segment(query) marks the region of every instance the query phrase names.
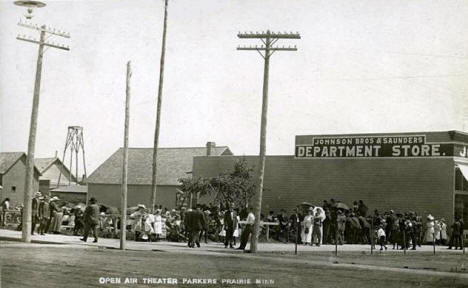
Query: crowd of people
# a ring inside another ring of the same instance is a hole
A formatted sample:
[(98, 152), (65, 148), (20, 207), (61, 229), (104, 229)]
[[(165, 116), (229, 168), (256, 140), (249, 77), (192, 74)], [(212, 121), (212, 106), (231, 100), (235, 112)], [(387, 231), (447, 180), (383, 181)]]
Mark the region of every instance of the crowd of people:
[[(306, 245), (335, 244), (341, 245), (345, 244), (380, 244), (380, 250), (387, 249), (387, 244), (391, 244), (393, 249), (415, 249), (423, 244), (449, 245), (449, 250), (453, 247), (461, 249), (464, 223), (461, 218), (457, 215), (449, 233), (445, 219), (436, 219), (429, 213), (423, 222), (423, 217), (413, 211), (401, 212), (396, 212), (392, 210), (382, 212), (375, 210), (371, 213), (362, 200), (354, 201), (353, 206), (349, 207), (341, 202), (330, 198), (330, 201), (325, 200), (320, 208), (312, 205), (299, 205), (289, 217), (284, 209), (277, 215), (271, 210), (267, 219), (270, 222), (278, 222), (279, 224), (274, 232), (274, 236), (278, 241), (289, 242), (298, 240), (298, 242)], [(450, 233), (450, 243), (448, 241)]]
[[(388, 244), (394, 249), (413, 249), (424, 244), (448, 245), (450, 250), (453, 247), (461, 249), (463, 245), (463, 220), (457, 216), (449, 228), (444, 218), (436, 219), (430, 214), (424, 217), (412, 211), (398, 212), (391, 210), (382, 212), (375, 210), (370, 213), (363, 201), (354, 201), (352, 207), (330, 198), (330, 201), (325, 200), (320, 207), (307, 203), (300, 204), (289, 214), (283, 209), (277, 214), (271, 210), (267, 216), (261, 215), (261, 220), (273, 228), (269, 230), (275, 240), (282, 242), (296, 242), (306, 245), (337, 244), (369, 244), (373, 246), (380, 243), (380, 250), (387, 249)], [(169, 241), (186, 241), (190, 248), (200, 247), (200, 241), (222, 242), (226, 248), (234, 248), (240, 240), (239, 249), (244, 249), (252, 231), (255, 217), (251, 208), (245, 207), (241, 209), (230, 203), (225, 205), (198, 205), (192, 209), (184, 207), (170, 210), (159, 205), (153, 209), (148, 209), (142, 204), (129, 208), (125, 228), (128, 232), (129, 238), (138, 241), (158, 241), (163, 238)], [(91, 232), (97, 242), (99, 236), (118, 238), (121, 227), (119, 209), (97, 204), (97, 200), (92, 197), (87, 205), (63, 205), (59, 208), (58, 197), (44, 196), (38, 191), (32, 201), (32, 234), (61, 233), (67, 227), (75, 235), (83, 235), (82, 241), (86, 241)], [(0, 205), (1, 225), (5, 225), (5, 212), (9, 206), (8, 197)], [(263, 224), (261, 233), (266, 231)]]

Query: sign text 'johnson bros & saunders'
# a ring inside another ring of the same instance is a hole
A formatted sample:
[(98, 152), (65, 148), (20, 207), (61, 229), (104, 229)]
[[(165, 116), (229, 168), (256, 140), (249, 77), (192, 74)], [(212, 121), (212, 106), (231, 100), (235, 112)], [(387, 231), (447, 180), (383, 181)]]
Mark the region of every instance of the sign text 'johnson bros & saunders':
[(328, 158), (359, 157), (429, 157), (454, 156), (454, 144), (438, 143), (427, 143), (424, 135), (407, 135), (403, 136), (365, 136), (339, 137), (313, 137), (313, 144), (303, 145), (297, 145), (295, 153), (296, 157), (301, 158)]

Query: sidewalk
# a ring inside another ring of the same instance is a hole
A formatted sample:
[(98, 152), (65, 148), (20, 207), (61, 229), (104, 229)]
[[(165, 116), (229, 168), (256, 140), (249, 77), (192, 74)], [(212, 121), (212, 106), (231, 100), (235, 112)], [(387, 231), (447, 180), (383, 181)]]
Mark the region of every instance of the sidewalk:
[[(148, 251), (183, 252), (200, 251), (225, 252), (230, 251), (236, 251), (240, 253), (242, 251), (231, 249), (226, 249), (222, 243), (209, 242), (208, 244), (202, 243), (200, 248), (195, 249), (187, 247), (186, 243), (182, 242), (169, 242), (165, 241), (155, 242), (138, 242), (127, 240), (127, 250)], [(98, 243), (92, 243), (93, 238), (88, 239), (87, 244), (80, 240), (81, 236), (73, 236), (57, 234), (47, 234), (45, 235), (31, 235), (32, 243), (49, 244), (54, 244), (96, 247), (112, 249), (119, 249), (120, 245), (120, 239), (100, 238)], [(262, 252), (294, 253), (295, 246), (294, 243), (280, 243), (275, 242), (271, 243), (259, 243), (258, 250)], [(298, 252), (301, 253), (305, 252), (309, 253), (318, 252), (335, 252), (335, 245), (323, 245), (317, 247), (298, 245)], [(346, 245), (338, 246), (338, 253), (343, 252), (356, 252), (371, 253), (370, 245)], [(0, 241), (21, 241), (21, 231), (16, 231), (0, 229)], [(406, 254), (421, 253), (433, 253), (433, 247), (428, 245), (424, 245), (421, 247), (417, 247), (417, 250), (407, 250)], [(436, 253), (457, 253), (461, 254), (462, 250), (449, 250), (444, 246), (436, 246)], [(392, 250), (391, 247), (383, 253), (403, 253), (403, 250)], [(373, 252), (380, 253), (378, 249)]]

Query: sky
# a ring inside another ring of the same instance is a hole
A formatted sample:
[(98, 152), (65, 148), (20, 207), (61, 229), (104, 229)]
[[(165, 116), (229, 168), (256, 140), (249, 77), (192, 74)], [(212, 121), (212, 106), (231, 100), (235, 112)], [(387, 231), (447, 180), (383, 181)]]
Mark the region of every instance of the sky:
[[(260, 118), (262, 99), (263, 59), (254, 51), (236, 51), (237, 45), (256, 45), (259, 41), (236, 38), (239, 31), (289, 31), (301, 33), (301, 40), (279, 40), (278, 45), (297, 45), (298, 52), (275, 52), (270, 63), (267, 155), (294, 155), (294, 135), (315, 134), (376, 133), (454, 130), (468, 131), (468, 1), (401, 0), (169, 0), (167, 45), (161, 120), (160, 147), (200, 147), (211, 141), (228, 146), (237, 155), (254, 155), (259, 153)], [(131, 81), (130, 147), (153, 147), (164, 5), (163, 0), (49, 1), (46, 7), (36, 10), (32, 23), (44, 24), (69, 32), (72, 38), (50, 37), (51, 41), (70, 45), (71, 51), (49, 48), (44, 55), (35, 157), (53, 157), (57, 150), (62, 155), (68, 126), (83, 126), (88, 175), (123, 144), (126, 64), (131, 60), (133, 73)], [(15, 39), (18, 33), (38, 37), (38, 32), (16, 25), (26, 10), (8, 1), (0, 1), (0, 152), (27, 150), (37, 51), (37, 45)]]

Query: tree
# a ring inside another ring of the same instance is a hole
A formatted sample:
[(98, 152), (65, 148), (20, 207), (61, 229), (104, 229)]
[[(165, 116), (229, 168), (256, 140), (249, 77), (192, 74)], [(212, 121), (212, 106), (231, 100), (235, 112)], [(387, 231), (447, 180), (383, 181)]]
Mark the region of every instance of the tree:
[(181, 184), (181, 190), (186, 194), (186, 198), (190, 197), (190, 195), (198, 195), (199, 197), (210, 196), (214, 196), (215, 201), (220, 204), (234, 203), (238, 207), (246, 207), (255, 193), (255, 186), (253, 176), (254, 169), (248, 166), (246, 160), (242, 159), (235, 162), (233, 171), (229, 173), (222, 173), (215, 177), (182, 178), (178, 180)]

